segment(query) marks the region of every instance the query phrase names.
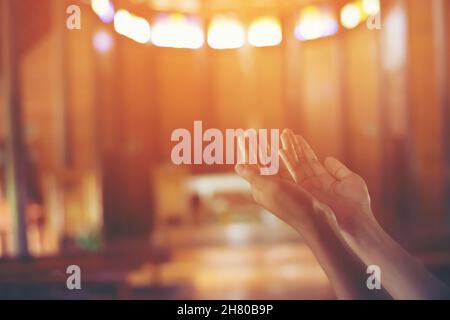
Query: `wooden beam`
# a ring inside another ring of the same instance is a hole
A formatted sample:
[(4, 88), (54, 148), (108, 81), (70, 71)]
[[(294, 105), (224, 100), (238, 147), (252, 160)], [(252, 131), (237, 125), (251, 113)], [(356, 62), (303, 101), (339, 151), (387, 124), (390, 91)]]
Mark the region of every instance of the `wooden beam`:
[(25, 160), (25, 149), (23, 141), (23, 137), (22, 114), (20, 96), (20, 82), (19, 63), (20, 61), (17, 50), (17, 41), (14, 31), (16, 27), (15, 22), (17, 1), (13, 0), (5, 0), (1, 2), (2, 9), (0, 11), (2, 16), (0, 20), (3, 24), (2, 50), (4, 73), (4, 95), (6, 110), (6, 126), (7, 130), (6, 141), (6, 168), (7, 194), (11, 209), (12, 219), (12, 228), (9, 251), (13, 256), (24, 257), (28, 256), (28, 250), (26, 228), (26, 213), (27, 191)]
[(424, 229), (424, 223), (429, 226), (438, 229), (443, 227), (444, 174), (444, 146), (445, 140), (443, 126), (443, 109), (442, 80), (441, 71), (443, 67), (441, 55), (440, 35), (442, 26), (439, 8), (440, 0), (430, 1), (406, 1), (406, 7), (408, 18), (409, 37), (408, 41), (408, 93), (410, 109), (409, 120), (410, 142), (412, 150), (410, 157), (413, 161), (413, 168), (415, 175), (414, 185), (417, 186), (417, 192), (419, 203), (415, 218), (417, 226), (422, 222), (419, 228)]

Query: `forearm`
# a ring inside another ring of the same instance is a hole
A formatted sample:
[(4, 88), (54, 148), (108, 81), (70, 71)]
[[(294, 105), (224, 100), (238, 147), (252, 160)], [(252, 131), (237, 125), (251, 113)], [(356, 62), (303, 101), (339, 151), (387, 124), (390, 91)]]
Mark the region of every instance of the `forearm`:
[(390, 297), (383, 289), (379, 290), (369, 290), (366, 284), (367, 277), (365, 264), (354, 254), (332, 222), (328, 221), (323, 221), (317, 225), (316, 231), (311, 235), (305, 239), (319, 263), (322, 267), (327, 275), (339, 299), (389, 299)]
[(382, 284), (394, 299), (439, 299), (448, 297), (448, 288), (425, 268), (422, 264), (409, 254), (383, 230), (376, 221), (369, 219), (362, 219), (357, 223), (358, 227), (353, 229), (350, 233), (345, 234), (346, 241), (352, 248), (367, 265), (376, 265), (380, 268), (382, 276)]

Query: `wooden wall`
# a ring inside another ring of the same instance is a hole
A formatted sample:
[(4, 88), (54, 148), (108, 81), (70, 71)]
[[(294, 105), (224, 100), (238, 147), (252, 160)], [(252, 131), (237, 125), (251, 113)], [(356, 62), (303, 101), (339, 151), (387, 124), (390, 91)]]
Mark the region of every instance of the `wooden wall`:
[[(58, 67), (57, 35), (49, 34), (31, 51), (23, 66), (25, 94), (24, 100), (28, 131), (37, 132), (35, 149), (40, 156), (40, 167), (51, 172), (63, 170), (65, 176), (100, 175), (107, 234), (111, 236), (149, 231), (153, 206), (149, 178), (152, 168), (170, 161), (170, 133), (177, 128), (192, 128), (193, 120), (203, 120), (204, 127), (231, 128), (265, 127), (272, 128), (293, 127), (306, 137), (317, 150), (320, 157), (332, 155), (342, 159), (367, 180), (380, 218), (386, 225), (418, 224), (421, 220), (436, 226), (445, 219), (446, 179), (448, 172), (448, 144), (444, 119), (449, 120), (448, 103), (449, 82), (448, 77), (449, 63), (449, 28), (448, 9), (441, 25), (435, 21), (440, 12), (435, 6), (449, 7), (449, 3), (441, 0), (425, 1), (383, 0), (382, 30), (368, 30), (364, 24), (352, 31), (344, 31), (333, 37), (300, 43), (286, 30), (283, 44), (273, 48), (244, 48), (230, 51), (165, 49), (139, 45), (115, 34), (113, 51), (105, 54), (94, 52), (91, 42), (93, 33), (104, 26), (91, 14), (84, 15), (83, 30), (65, 33), (65, 57), (62, 75)], [(215, 168), (195, 167), (191, 171), (199, 173), (215, 171)], [(282, 22), (291, 29), (294, 22), (286, 18)], [(56, 108), (63, 98), (66, 107), (62, 111)], [(58, 154), (60, 145), (65, 146), (66, 154)], [(438, 37), (439, 29), (447, 43)], [(217, 170), (232, 170), (228, 167)]]

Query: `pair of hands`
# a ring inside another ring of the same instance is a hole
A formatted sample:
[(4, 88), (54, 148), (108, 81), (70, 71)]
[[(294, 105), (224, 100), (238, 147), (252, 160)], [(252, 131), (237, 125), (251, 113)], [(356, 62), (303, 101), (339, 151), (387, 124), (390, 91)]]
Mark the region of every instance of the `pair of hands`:
[[(281, 136), (282, 148), (279, 152), (282, 160), (281, 166), (278, 176), (261, 176), (258, 165), (245, 164), (236, 166), (236, 172), (251, 184), (253, 196), (256, 202), (270, 211), (299, 231), (305, 238), (312, 237), (317, 237), (324, 223), (332, 224), (344, 233), (353, 234), (361, 220), (375, 222), (370, 205), (370, 198), (366, 184), (362, 178), (351, 171), (337, 159), (330, 157), (326, 158), (324, 165), (320, 162), (312, 149), (302, 136), (296, 135), (290, 130), (284, 130)], [(249, 149), (242, 149), (245, 144), (240, 143), (241, 151), (248, 155)]]
[[(338, 298), (351, 299), (384, 299), (389, 297), (384, 291), (374, 291), (367, 290), (365, 275), (366, 267), (358, 252), (366, 250), (359, 248), (351, 248), (352, 239), (346, 240), (345, 234), (360, 234), (363, 227), (367, 226), (367, 221), (375, 221), (370, 208), (370, 199), (366, 185), (363, 179), (351, 171), (335, 158), (327, 158), (322, 165), (313, 150), (301, 136), (296, 135), (290, 130), (284, 130), (281, 136), (282, 148), (279, 152), (282, 160), (279, 174), (275, 176), (262, 176), (258, 165), (245, 164), (236, 166), (237, 173), (251, 184), (252, 193), (256, 202), (289, 224), (301, 234), (327, 275)], [(246, 146), (244, 137), (239, 139), (240, 150), (245, 156), (246, 161), (257, 158), (249, 152), (257, 152), (255, 146), (250, 146), (251, 140)]]
[[(441, 299), (450, 297), (450, 289), (425, 268), (391, 238), (376, 221), (372, 213), (369, 194), (366, 184), (362, 178), (350, 170), (337, 159), (329, 157), (322, 164), (304, 138), (295, 134), (290, 130), (284, 130), (281, 137), (283, 147), (279, 152), (282, 160), (279, 174), (275, 176), (262, 176), (258, 165), (245, 164), (236, 166), (237, 173), (251, 184), (253, 196), (256, 202), (292, 226), (299, 232), (310, 247), (329, 278), (338, 297), (348, 299), (360, 298), (379, 299), (393, 298), (398, 299)], [(383, 290), (369, 291), (365, 282), (366, 266), (376, 264), (383, 272)], [(256, 148), (247, 148), (241, 137), (240, 142), (240, 151), (246, 155), (245, 159), (250, 159), (249, 152)]]

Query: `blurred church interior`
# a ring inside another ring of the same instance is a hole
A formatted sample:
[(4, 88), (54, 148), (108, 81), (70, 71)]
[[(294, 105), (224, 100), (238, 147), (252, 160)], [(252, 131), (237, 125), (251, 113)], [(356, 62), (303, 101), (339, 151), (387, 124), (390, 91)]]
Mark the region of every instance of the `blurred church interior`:
[[(320, 158), (331, 155), (341, 159), (367, 180), (377, 218), (386, 230), (445, 282), (450, 283), (450, 11), (450, 1), (444, 0), (22, 0), (0, 0), (0, 298), (63, 299), (335, 299), (327, 278), (302, 240), (291, 228), (253, 203), (247, 183), (236, 176), (231, 165), (210, 166), (206, 165), (176, 166), (171, 163), (171, 132), (179, 127), (191, 130), (194, 120), (202, 120), (204, 128), (291, 128), (303, 134), (317, 150)], [(83, 292), (68, 291), (65, 287), (67, 265), (78, 264), (83, 271)], [(70, 24), (79, 7), (79, 29)]]

